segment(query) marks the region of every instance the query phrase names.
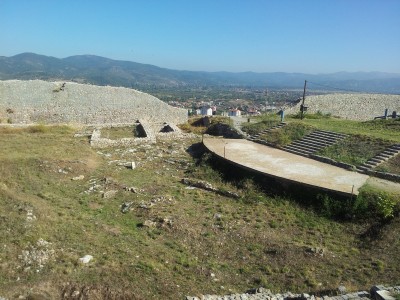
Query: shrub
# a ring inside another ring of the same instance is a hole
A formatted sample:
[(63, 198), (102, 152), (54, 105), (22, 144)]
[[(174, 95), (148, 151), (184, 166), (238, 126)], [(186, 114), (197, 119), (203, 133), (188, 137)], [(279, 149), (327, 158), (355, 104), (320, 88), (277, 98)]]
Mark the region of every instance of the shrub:
[(378, 213), (385, 219), (386, 219), (394, 217), (394, 209), (396, 205), (396, 202), (388, 197), (380, 196), (378, 196), (377, 203), (376, 202)]
[(361, 189), (355, 203), (355, 210), (359, 215), (363, 214), (371, 217), (375, 215), (382, 219), (389, 219), (393, 217), (398, 209), (398, 200), (392, 195), (386, 192), (374, 189), (367, 186)]
[(319, 200), (321, 206), (319, 211), (325, 216), (330, 218), (334, 217), (337, 218), (345, 218), (347, 219), (352, 217), (356, 214), (355, 203), (352, 199), (348, 198), (347, 199), (330, 197), (329, 195), (325, 194), (317, 194), (317, 200)]
[[(317, 113), (307, 113), (303, 114), (303, 119), (327, 119), (331, 118), (331, 113), (324, 113), (320, 111), (315, 112)], [(299, 112), (293, 115), (289, 115), (289, 117), (296, 119), (301, 119), (301, 113)]]
[(49, 129), (43, 124), (39, 124), (37, 125), (29, 126), (28, 128), (28, 132), (31, 133), (43, 133), (48, 132)]

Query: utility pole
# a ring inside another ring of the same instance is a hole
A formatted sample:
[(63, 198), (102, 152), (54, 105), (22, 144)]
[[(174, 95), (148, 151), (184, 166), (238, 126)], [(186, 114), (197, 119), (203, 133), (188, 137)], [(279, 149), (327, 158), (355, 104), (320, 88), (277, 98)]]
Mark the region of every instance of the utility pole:
[(304, 112), (306, 109), (304, 105), (305, 101), (305, 96), (306, 90), (307, 80), (305, 80), (304, 87), (303, 96), (302, 103), (300, 107), (301, 114), (301, 118), (302, 120), (304, 116)]

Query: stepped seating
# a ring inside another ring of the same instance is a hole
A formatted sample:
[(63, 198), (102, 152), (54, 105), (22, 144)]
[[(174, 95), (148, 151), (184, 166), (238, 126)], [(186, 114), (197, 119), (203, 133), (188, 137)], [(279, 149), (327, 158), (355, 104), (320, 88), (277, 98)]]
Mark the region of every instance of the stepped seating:
[(279, 123), (279, 124), (264, 130), (262, 132), (252, 135), (250, 135), (247, 139), (254, 142), (266, 145), (274, 146), (272, 144), (264, 140), (260, 139), (261, 136), (268, 133), (273, 130), (282, 128), (283, 127), (287, 124), (283, 122)]
[(362, 172), (370, 171), (371, 170), (379, 165), (384, 162), (392, 158), (400, 153), (400, 144), (394, 144), (372, 158), (363, 164), (357, 167), (357, 171)]
[(347, 134), (338, 133), (329, 131), (317, 130), (305, 136), (301, 139), (294, 142), (284, 147), (283, 150), (295, 154), (308, 157), (311, 154), (313, 154), (326, 147), (330, 146), (343, 139), (347, 137)]

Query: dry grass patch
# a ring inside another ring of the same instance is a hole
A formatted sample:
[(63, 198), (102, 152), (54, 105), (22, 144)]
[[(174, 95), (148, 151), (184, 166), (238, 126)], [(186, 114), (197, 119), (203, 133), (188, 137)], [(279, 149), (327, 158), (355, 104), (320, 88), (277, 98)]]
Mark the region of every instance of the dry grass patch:
[[(262, 285), (277, 292), (284, 291), (302, 292), (335, 289), (341, 282), (356, 289), (365, 289), (378, 282), (389, 282), (400, 276), (397, 266), (400, 262), (397, 238), (400, 226), (397, 217), (380, 229), (377, 242), (370, 238), (375, 231), (369, 222), (345, 222), (328, 219), (284, 196), (273, 196), (262, 192), (250, 177), (243, 182), (230, 179), (207, 159), (197, 160), (189, 155), (188, 148), (199, 140), (170, 141), (151, 145), (140, 145), (130, 148), (108, 148), (94, 153), (84, 138), (74, 138), (71, 131), (62, 133), (51, 128), (46, 132), (17, 132), (0, 134), (6, 143), (0, 150), (0, 232), (4, 251), (0, 252), (0, 295), (9, 299), (35, 292), (53, 298), (70, 299), (75, 291), (94, 299), (98, 297), (124, 297), (128, 299), (183, 299), (185, 295), (238, 293)], [(55, 250), (43, 266), (24, 264), (19, 256), (24, 251), (32, 251), (41, 238), (48, 243), (48, 251)], [(179, 183), (182, 177), (194, 178), (212, 183), (216, 188), (236, 192), (241, 195), (241, 199), (234, 199), (197, 188), (193, 189)], [(134, 170), (118, 165), (119, 160), (134, 161), (138, 167)], [(87, 264), (78, 263), (78, 259), (89, 253), (94, 259)], [(110, 199), (103, 197), (104, 192), (117, 191)], [(74, 175), (84, 174), (83, 180), (71, 180)], [(120, 210), (123, 204), (131, 205), (125, 213)], [(27, 220), (33, 215), (37, 217), (30, 224)]]

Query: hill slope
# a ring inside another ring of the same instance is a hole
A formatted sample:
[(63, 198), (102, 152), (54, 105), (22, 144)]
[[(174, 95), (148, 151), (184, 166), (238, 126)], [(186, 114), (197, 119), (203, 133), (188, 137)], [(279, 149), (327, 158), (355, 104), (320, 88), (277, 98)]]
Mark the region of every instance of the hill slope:
[[(388, 95), (366, 94), (330, 94), (326, 95), (322, 95), (310, 96), (306, 98), (305, 103), (308, 108), (308, 113), (315, 113), (320, 112), (326, 114), (328, 113), (345, 119), (356, 120), (370, 120), (375, 118), (373, 117), (383, 116), (385, 109), (388, 109), (388, 114), (391, 115), (393, 111), (400, 112), (400, 95)], [(301, 101), (295, 106), (289, 108), (285, 113), (294, 114), (297, 114), (300, 110)]]
[(150, 122), (165, 122), (178, 124), (187, 122), (187, 110), (173, 107), (148, 94), (131, 89), (119, 87), (85, 85), (72, 82), (48, 82), (40, 80), (21, 81), (17, 80), (0, 81), (0, 123), (33, 123), (37, 122), (56, 123), (69, 123), (74, 122), (87, 124), (120, 123), (130, 123), (140, 120)]
[[(230, 165), (223, 171), (204, 156), (200, 163), (188, 154), (199, 152), (201, 138), (160, 141), (153, 145), (143, 144), (133, 148), (108, 148), (101, 152), (91, 149), (85, 137), (73, 137), (75, 130), (65, 127), (34, 126), (26, 128), (0, 128), (0, 221), (1, 247), (0, 298), (15, 299), (101, 299), (183, 299), (187, 295), (235, 293), (262, 286), (277, 292), (334, 292), (339, 285), (345, 285), (348, 291), (369, 289), (373, 284), (383, 282), (394, 285), (400, 276), (400, 256), (399, 247), (400, 221), (398, 217), (389, 222), (375, 224), (363, 216), (362, 222), (333, 220), (321, 215), (289, 198), (269, 195), (258, 190), (257, 182), (243, 174), (239, 178), (223, 179), (220, 172), (234, 174)], [(219, 190), (238, 193), (240, 200), (198, 188), (192, 189), (181, 183), (182, 177), (204, 180)], [(133, 170), (119, 165), (120, 161), (135, 161), (137, 168)], [(94, 258), (87, 264), (80, 263), (79, 259), (89, 254)], [(316, 204), (319, 199), (307, 194), (307, 200)], [(278, 189), (278, 184), (269, 181), (269, 186)]]

